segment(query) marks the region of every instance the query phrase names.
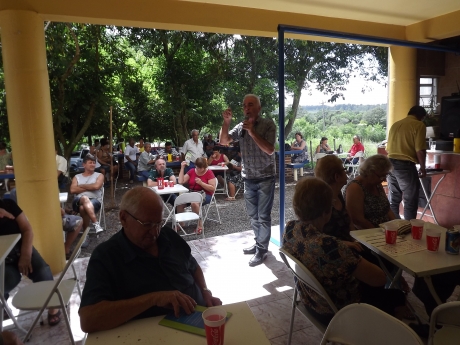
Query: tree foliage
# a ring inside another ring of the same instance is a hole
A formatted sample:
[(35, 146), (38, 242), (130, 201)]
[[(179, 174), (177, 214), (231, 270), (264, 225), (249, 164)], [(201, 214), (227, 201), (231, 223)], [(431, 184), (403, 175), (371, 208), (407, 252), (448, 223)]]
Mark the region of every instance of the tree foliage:
[[(277, 40), (272, 38), (118, 27), (68, 23), (51, 23), (46, 32), (46, 40), (53, 122), (56, 144), (63, 148), (66, 158), (82, 140), (90, 143), (93, 137), (109, 137), (109, 107), (113, 106), (112, 117), (114, 138), (142, 137), (150, 141), (171, 140), (179, 146), (188, 138), (191, 129), (202, 129), (216, 133), (220, 127), (222, 110), (229, 106), (235, 111), (235, 122), (240, 120), (241, 103), (245, 94), (253, 93), (260, 96), (264, 115), (276, 118), (275, 111), (278, 105)], [(359, 128), (374, 128), (362, 132), (367, 136), (378, 138), (385, 123), (382, 109), (368, 109), (364, 115), (345, 106), (339, 111), (309, 111), (299, 106), (300, 96), (314, 87), (328, 95), (332, 103), (342, 97), (349, 78), (359, 74), (368, 80), (380, 80), (386, 73), (387, 58), (384, 48), (322, 42), (286, 40), (285, 82), (287, 92), (293, 95), (295, 101), (287, 111), (286, 134), (299, 130), (315, 138), (323, 133), (351, 135)], [(0, 68), (0, 139), (9, 139), (6, 111), (3, 72)]]

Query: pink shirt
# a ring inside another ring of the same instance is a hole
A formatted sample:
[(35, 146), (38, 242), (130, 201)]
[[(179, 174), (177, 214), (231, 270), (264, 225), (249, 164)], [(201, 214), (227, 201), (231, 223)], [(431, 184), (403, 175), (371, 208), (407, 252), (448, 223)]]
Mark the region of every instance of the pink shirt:
[(350, 150), (349, 151), (350, 155), (353, 156), (358, 152), (360, 151), (364, 152), (364, 147), (361, 142), (356, 143), (358, 144), (353, 144)]
[[(204, 190), (200, 185), (195, 183), (195, 178), (200, 178), (205, 184), (209, 184), (209, 180), (211, 180), (215, 178), (215, 177), (212, 171), (208, 169), (205, 173), (205, 174), (201, 176), (197, 176), (196, 171), (195, 169), (190, 169), (187, 173), (189, 176), (189, 186), (190, 190), (195, 191), (200, 191)], [(205, 190), (206, 195), (211, 195), (214, 193)]]

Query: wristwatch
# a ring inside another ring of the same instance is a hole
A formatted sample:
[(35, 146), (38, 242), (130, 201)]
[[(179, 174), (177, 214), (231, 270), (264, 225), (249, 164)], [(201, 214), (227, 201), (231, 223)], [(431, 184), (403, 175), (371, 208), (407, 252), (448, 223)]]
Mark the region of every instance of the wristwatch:
[(209, 293), (212, 297), (212, 293), (211, 290), (210, 290), (206, 287), (201, 289), (203, 290), (201, 291), (205, 291), (209, 292)]

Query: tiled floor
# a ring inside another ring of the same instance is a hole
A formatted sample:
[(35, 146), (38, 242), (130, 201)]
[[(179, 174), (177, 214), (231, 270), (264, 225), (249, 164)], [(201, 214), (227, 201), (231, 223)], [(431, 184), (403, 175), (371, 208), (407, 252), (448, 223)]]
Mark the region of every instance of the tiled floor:
[[(193, 241), (197, 250), (192, 249), (194, 255), (204, 271), (208, 286), (225, 304), (243, 301), (247, 302), (272, 345), (286, 344), (289, 327), (293, 288), (293, 277), (279, 257), (277, 247), (271, 243), (269, 256), (263, 265), (252, 267), (248, 266), (249, 255), (242, 255), (242, 249), (253, 244), (253, 234), (251, 230), (246, 232)], [(31, 340), (26, 344), (70, 344), (64, 321), (54, 327), (49, 327), (46, 322), (44, 326), (39, 326), (34, 330)], [(319, 344), (323, 335), (300, 313), (296, 312), (292, 345), (300, 345)], [(84, 336), (79, 326), (78, 308), (79, 298), (75, 291), (71, 307), (71, 322), (74, 336), (79, 344)], [(78, 270), (84, 286), (86, 268), (89, 258), (84, 258), (77, 261)], [(26, 328), (30, 326), (33, 316), (19, 318), (21, 325)], [(409, 298), (418, 309), (422, 308), (421, 303), (410, 293)]]

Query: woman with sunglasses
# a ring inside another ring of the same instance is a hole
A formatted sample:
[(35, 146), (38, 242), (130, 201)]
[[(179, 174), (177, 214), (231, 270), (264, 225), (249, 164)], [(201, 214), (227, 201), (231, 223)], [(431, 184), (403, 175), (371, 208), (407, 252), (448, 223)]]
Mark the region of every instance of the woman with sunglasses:
[(382, 185), (382, 182), (386, 181), (386, 177), (392, 169), (392, 165), (389, 159), (383, 155), (375, 155), (368, 158), (361, 164), (359, 169), (360, 175), (350, 182), (345, 189), (344, 195), (346, 202), (348, 214), (350, 215), (352, 222), (357, 229), (367, 229), (379, 227), (379, 224), (392, 220), (396, 218), (393, 212), (391, 211), (389, 202)]

